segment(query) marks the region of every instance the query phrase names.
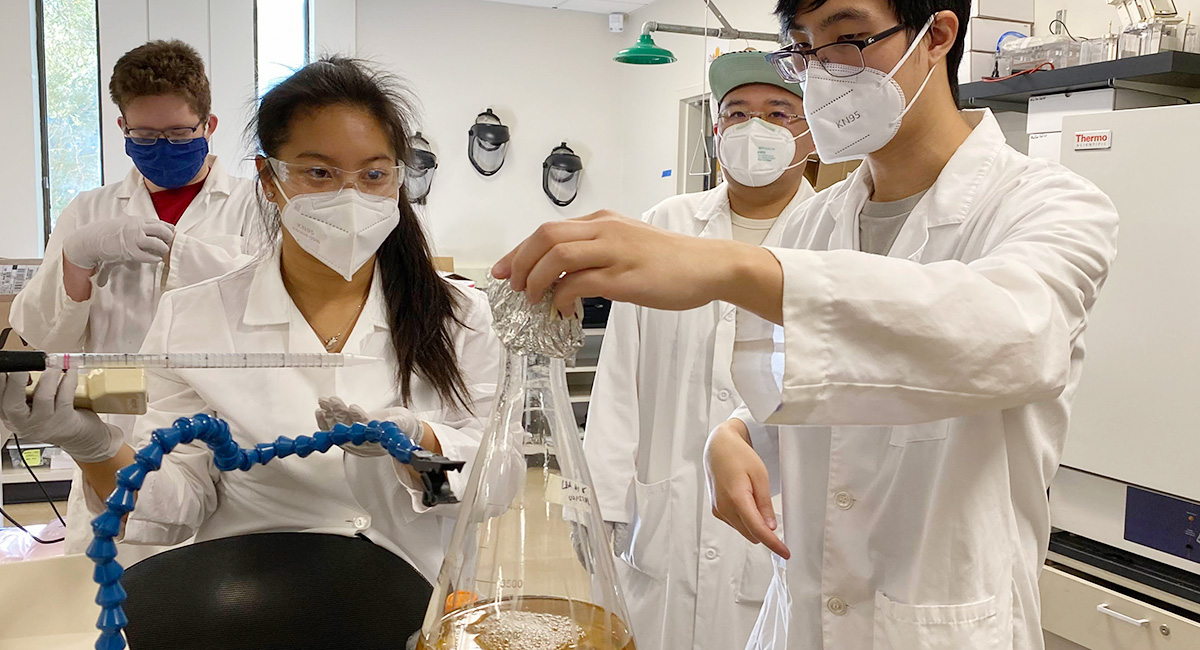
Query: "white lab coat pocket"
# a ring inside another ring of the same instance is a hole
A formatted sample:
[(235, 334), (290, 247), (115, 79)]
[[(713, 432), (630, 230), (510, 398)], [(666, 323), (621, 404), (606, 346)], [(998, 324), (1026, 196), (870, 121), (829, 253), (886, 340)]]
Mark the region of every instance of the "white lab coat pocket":
[(774, 575), (774, 569), (771, 551), (762, 545), (751, 545), (747, 542), (743, 545), (745, 549), (745, 561), (736, 595), (736, 603), (759, 603), (763, 602)]
[(634, 510), (630, 533), (629, 548), (619, 556), (632, 567), (641, 573), (660, 581), (665, 578), (672, 553), (676, 552), (671, 539), (671, 510), (670, 506), (671, 480), (667, 479), (650, 485), (634, 480)]
[(946, 439), (949, 433), (950, 420), (940, 420), (932, 422), (910, 425), (896, 425), (891, 427), (890, 444), (894, 446), (904, 446), (910, 443), (926, 441), (934, 441)]
[(978, 602), (955, 605), (908, 605), (892, 601), (881, 592), (876, 593), (874, 618), (874, 650), (997, 650), (1001, 647), (996, 598), (994, 596)]

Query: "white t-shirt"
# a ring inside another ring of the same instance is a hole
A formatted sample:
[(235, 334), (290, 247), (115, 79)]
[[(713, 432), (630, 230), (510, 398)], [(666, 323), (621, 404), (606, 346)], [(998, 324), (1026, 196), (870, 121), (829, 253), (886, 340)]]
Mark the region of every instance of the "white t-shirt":
[(733, 240), (756, 246), (761, 246), (777, 218), (761, 219), (755, 219), (744, 217), (735, 213), (731, 212)]

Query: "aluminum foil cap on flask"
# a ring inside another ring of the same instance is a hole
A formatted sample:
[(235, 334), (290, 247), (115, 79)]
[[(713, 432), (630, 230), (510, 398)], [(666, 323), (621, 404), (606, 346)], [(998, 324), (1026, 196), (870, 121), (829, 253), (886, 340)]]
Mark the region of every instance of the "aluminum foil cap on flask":
[(494, 326), (503, 344), (502, 373), (493, 412), (471, 474), (422, 630), (410, 641), (409, 648), (433, 650), (636, 650), (626, 607), (617, 582), (610, 544), (592, 489), (566, 380), (565, 361), (584, 344), (581, 319), (558, 316), (549, 294), (534, 306), (505, 283), (492, 280), (487, 292), (492, 306)]

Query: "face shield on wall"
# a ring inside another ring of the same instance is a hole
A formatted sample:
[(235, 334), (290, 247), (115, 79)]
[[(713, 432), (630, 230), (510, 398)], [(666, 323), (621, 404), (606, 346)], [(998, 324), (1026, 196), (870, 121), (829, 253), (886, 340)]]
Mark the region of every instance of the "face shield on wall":
[(494, 175), (503, 165), (508, 144), (510, 137), (509, 128), (501, 124), (500, 120), (489, 107), (484, 113), (479, 114), (474, 125), (469, 129), (469, 144), (468, 157), (475, 169), (484, 176)]
[(412, 138), (413, 160), (406, 168), (405, 185), (406, 192), (410, 202), (418, 204), (425, 204), (427, 196), (431, 188), (435, 171), (437, 167), (437, 156), (433, 153), (430, 142), (418, 131)]
[(583, 168), (581, 158), (564, 142), (554, 148), (543, 164), (543, 190), (554, 204), (561, 207), (569, 205), (576, 197)]

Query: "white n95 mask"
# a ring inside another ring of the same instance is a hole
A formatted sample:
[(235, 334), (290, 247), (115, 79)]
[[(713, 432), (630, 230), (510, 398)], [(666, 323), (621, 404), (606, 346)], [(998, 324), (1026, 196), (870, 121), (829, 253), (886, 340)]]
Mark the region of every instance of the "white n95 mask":
[(933, 22), (931, 16), (898, 63), (887, 73), (868, 67), (850, 76), (835, 76), (828, 71), (849, 74), (854, 67), (835, 63), (812, 63), (806, 69), (806, 79), (803, 83), (805, 112), (817, 152), (822, 162), (833, 163), (864, 158), (886, 146), (899, 130), (903, 117), (914, 104), (927, 85), (936, 66), (932, 68), (910, 102), (906, 104), (903, 90), (893, 77), (915, 50)]
[(762, 187), (772, 184), (781, 177), (786, 170), (804, 164), (804, 160), (791, 164), (796, 152), (795, 141), (809, 132), (795, 136), (787, 129), (755, 117), (747, 121), (727, 128), (718, 135), (718, 159), (725, 173), (740, 184), (749, 187)]
[(302, 194), (289, 198), (285, 195), (286, 205), (282, 212), (281, 221), (301, 248), (350, 281), (355, 273), (372, 257), (399, 222), (399, 206), (396, 197), (367, 195), (355, 189), (345, 189), (339, 192), (329, 192)]

